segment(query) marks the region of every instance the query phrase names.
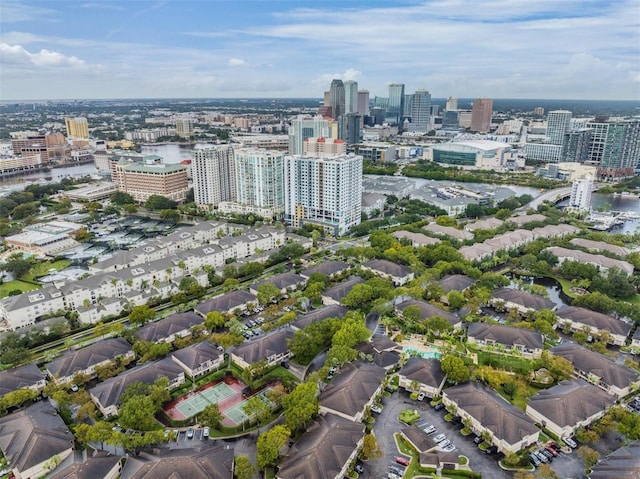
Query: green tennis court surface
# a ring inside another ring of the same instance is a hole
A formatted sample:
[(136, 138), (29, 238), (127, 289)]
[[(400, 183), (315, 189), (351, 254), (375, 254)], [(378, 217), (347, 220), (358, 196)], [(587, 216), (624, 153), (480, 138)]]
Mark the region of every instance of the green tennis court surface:
[[(250, 416), (245, 413), (243, 409), (244, 405), (247, 403), (248, 399), (241, 402), (230, 408), (225, 410), (223, 413), (226, 417), (230, 419), (236, 424), (240, 424), (250, 419)], [(275, 405), (269, 401), (266, 394), (271, 388), (267, 388), (259, 393), (257, 396), (264, 401), (269, 403), (273, 409)]]
[(237, 393), (230, 387), (224, 383), (220, 383), (212, 387), (205, 389), (193, 396), (177, 404), (176, 409), (186, 417), (189, 418), (201, 412), (207, 406), (211, 404), (216, 404)]

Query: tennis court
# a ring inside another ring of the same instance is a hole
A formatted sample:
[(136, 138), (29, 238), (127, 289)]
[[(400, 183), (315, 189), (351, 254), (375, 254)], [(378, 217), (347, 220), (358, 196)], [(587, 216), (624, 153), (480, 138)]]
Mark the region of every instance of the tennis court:
[[(224, 410), (223, 414), (237, 425), (242, 423), (250, 419), (250, 416), (245, 413), (243, 409), (248, 400), (247, 398), (239, 403), (228, 409)], [(272, 408), (275, 406), (267, 397), (266, 394), (271, 388), (266, 388), (256, 395), (265, 402), (268, 402)]]
[(176, 404), (175, 407), (181, 414), (188, 418), (200, 413), (206, 407), (211, 404), (217, 404), (237, 393), (229, 386), (222, 381), (214, 386), (202, 390)]

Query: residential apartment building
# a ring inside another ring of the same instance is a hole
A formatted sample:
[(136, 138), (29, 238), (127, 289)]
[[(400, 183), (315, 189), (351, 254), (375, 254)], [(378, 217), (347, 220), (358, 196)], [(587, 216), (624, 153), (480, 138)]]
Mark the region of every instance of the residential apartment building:
[(291, 124), (289, 128), (289, 155), (303, 155), (304, 140), (310, 138), (330, 137), (329, 130), (329, 122), (320, 116), (312, 117), (310, 116), (300, 115), (291, 120)]
[(217, 207), (220, 202), (227, 201), (235, 201), (234, 151), (231, 145), (221, 145), (214, 147), (195, 149), (192, 153), (193, 159), (192, 163), (194, 198), (195, 203), (201, 206), (210, 206)]
[(303, 156), (320, 157), (326, 157), (337, 156), (346, 154), (346, 143), (343, 139), (324, 138), (308, 138), (304, 140), (303, 149)]
[(635, 119), (608, 122), (596, 122), (586, 124), (592, 131), (588, 162), (598, 166), (598, 178), (607, 179), (632, 176), (639, 163), (640, 155), (640, 119)]
[(295, 227), (308, 223), (319, 225), (332, 234), (338, 236), (345, 234), (350, 228), (360, 223), (361, 216), (362, 182), (362, 157), (355, 155), (343, 155), (330, 158), (291, 156), (285, 157), (285, 219)]
[(77, 138), (84, 139), (88, 139), (89, 137), (88, 123), (86, 117), (76, 117), (74, 118), (65, 118), (65, 124), (67, 135), (67, 137)]
[(569, 203), (571, 207), (586, 211), (590, 211), (591, 207), (591, 197), (594, 180), (590, 175), (582, 178), (576, 179), (573, 181), (570, 199)]

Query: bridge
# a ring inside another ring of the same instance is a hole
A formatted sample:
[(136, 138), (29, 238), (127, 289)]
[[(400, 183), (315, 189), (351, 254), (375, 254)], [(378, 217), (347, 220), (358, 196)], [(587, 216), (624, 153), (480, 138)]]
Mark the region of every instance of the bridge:
[[(525, 212), (528, 208), (537, 209), (539, 205), (540, 205), (546, 201), (549, 201), (553, 203), (557, 203), (570, 197), (572, 188), (570, 185), (569, 187), (565, 187), (546, 191), (528, 203), (517, 210), (519, 212)], [(592, 190), (593, 193), (599, 189), (601, 185), (594, 183)]]

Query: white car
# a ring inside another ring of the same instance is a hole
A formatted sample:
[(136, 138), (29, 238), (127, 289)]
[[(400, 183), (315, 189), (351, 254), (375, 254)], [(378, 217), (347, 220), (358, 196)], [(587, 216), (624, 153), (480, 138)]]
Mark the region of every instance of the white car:
[(210, 433), (210, 431), (209, 427), (204, 427), (203, 432), (203, 438), (208, 438)]
[(441, 443), (442, 441), (446, 440), (446, 436), (444, 434), (440, 434), (435, 436), (434, 436), (433, 440), (437, 443)]
[(577, 447), (577, 443), (571, 438), (567, 438), (569, 437), (563, 439), (564, 442), (573, 449), (574, 449)]
[(429, 427), (424, 428), (424, 432), (427, 434), (431, 434), (435, 432), (436, 432), (436, 427), (432, 425), (428, 426)]
[(425, 398), (425, 393), (421, 392), (417, 397), (418, 402), (419, 401), (423, 401)]
[(456, 449), (454, 445), (453, 444), (449, 444), (449, 445), (441, 449), (442, 452), (452, 452)]
[(373, 412), (379, 414), (382, 412), (382, 408), (378, 405), (375, 404), (371, 406), (371, 412)]
[(439, 443), (438, 448), (438, 449), (442, 450), (452, 444), (451, 443), (449, 440), (445, 439), (445, 440)]

